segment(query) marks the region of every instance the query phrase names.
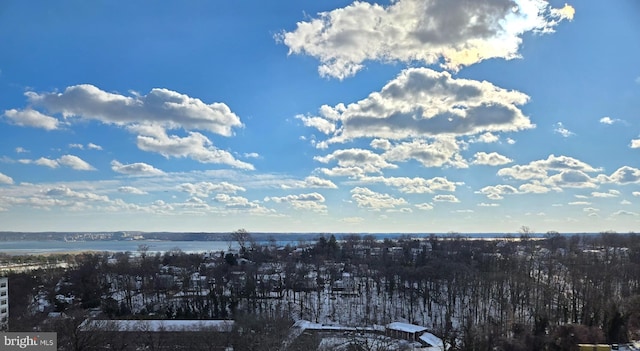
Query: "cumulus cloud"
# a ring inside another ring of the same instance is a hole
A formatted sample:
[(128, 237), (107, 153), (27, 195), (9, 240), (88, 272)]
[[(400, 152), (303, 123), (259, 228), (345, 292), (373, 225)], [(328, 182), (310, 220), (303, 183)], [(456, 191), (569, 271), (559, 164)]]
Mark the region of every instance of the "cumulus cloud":
[(584, 172), (579, 170), (564, 170), (559, 173), (551, 176), (543, 182), (552, 186), (563, 188), (593, 188), (597, 187), (596, 180)]
[(337, 150), (330, 154), (325, 156), (318, 156), (314, 157), (314, 160), (324, 163), (337, 162), (338, 167), (331, 170), (322, 170), (329, 175), (354, 175), (369, 173), (381, 173), (382, 168), (397, 168), (397, 166), (388, 162), (380, 155), (369, 150), (353, 148), (351, 149)]
[(604, 182), (611, 183), (625, 184), (632, 183), (640, 183), (640, 169), (635, 168), (628, 166), (623, 166), (616, 170), (609, 176), (604, 175), (599, 178)]
[(421, 210), (427, 211), (428, 210), (432, 210), (434, 208), (432, 204), (428, 203), (422, 203), (414, 205), (417, 208)]
[[(92, 143), (88, 143), (86, 146), (87, 149), (96, 150), (102, 150), (102, 147), (96, 144)], [(74, 144), (69, 144), (69, 146), (70, 148), (85, 149), (85, 145), (76, 143), (72, 143)]]
[(492, 133), (488, 132), (486, 132), (470, 140), (471, 142), (486, 143), (494, 143), (499, 141), (500, 139), (498, 136)]
[(503, 199), (505, 194), (519, 194), (518, 189), (510, 185), (496, 185), (494, 186), (488, 186), (484, 187), (477, 192), (478, 193), (485, 195), (492, 200), (499, 200)]
[[(233, 136), (233, 128), (244, 126), (238, 116), (224, 103), (207, 104), (198, 99), (166, 89), (153, 89), (146, 95), (132, 93), (128, 96), (104, 91), (92, 85), (85, 84), (67, 87), (63, 92), (43, 93), (27, 92), (26, 96), (31, 106), (42, 108), (53, 114), (60, 114), (68, 121), (78, 118), (88, 120), (97, 120), (103, 123), (126, 127), (131, 132), (138, 133), (137, 144), (141, 150), (159, 153), (167, 157), (188, 157), (202, 163), (211, 163), (224, 164), (243, 169), (253, 169), (252, 165), (235, 159), (230, 152), (215, 148), (209, 138), (202, 134), (192, 130), (203, 130), (225, 136)], [(57, 128), (56, 119), (31, 109), (21, 111), (11, 110), (4, 113), (9, 117), (27, 123), (38, 123), (51, 129)], [(187, 136), (168, 135), (167, 130), (182, 129), (187, 131)], [(88, 144), (88, 148), (101, 149), (97, 144)]]
[(77, 156), (73, 155), (64, 155), (57, 160), (61, 165), (69, 167), (76, 170), (81, 170), (85, 171), (94, 170), (96, 169), (88, 163)]
[(146, 134), (139, 135), (137, 138), (137, 145), (141, 150), (158, 153), (168, 158), (173, 157), (179, 158), (184, 157), (190, 158), (202, 163), (224, 164), (243, 169), (253, 170), (254, 166), (248, 163), (235, 159), (233, 155), (228, 151), (217, 149), (205, 135), (197, 132), (189, 132), (187, 137), (182, 137), (175, 135), (168, 135), (162, 128), (138, 127), (131, 128)]
[(404, 139), (420, 137), (452, 136), (471, 135), (490, 132), (516, 131), (535, 127), (517, 106), (527, 103), (529, 96), (519, 92), (500, 88), (488, 82), (454, 78), (447, 72), (438, 72), (425, 68), (409, 68), (400, 73), (398, 77), (386, 84), (381, 91), (372, 93), (365, 99), (348, 105), (340, 104), (333, 107), (323, 106), (318, 117), (335, 124), (335, 132), (331, 133), (327, 143), (345, 142), (358, 138), (368, 137), (383, 139)]
[(613, 189), (611, 189), (607, 192), (593, 192), (591, 193), (592, 197), (597, 198), (608, 198), (617, 197), (620, 195), (620, 191)]
[(505, 156), (499, 154), (495, 152), (488, 153), (484, 152), (477, 152), (474, 156), (473, 164), (482, 165), (486, 165), (495, 166), (502, 165), (513, 162), (513, 160)]
[(437, 202), (450, 202), (455, 203), (460, 202), (458, 198), (453, 195), (449, 194), (445, 195), (440, 194), (433, 197), (433, 200)]
[(602, 170), (599, 168), (595, 168), (584, 162), (568, 156), (556, 156), (552, 154), (545, 160), (541, 160), (533, 161), (526, 165), (515, 165), (511, 167), (500, 169), (497, 173), (499, 176), (508, 177), (521, 180), (534, 179), (544, 179), (548, 177), (549, 171), (577, 171), (589, 173), (600, 171)]
[(404, 162), (413, 159), (419, 162), (426, 167), (433, 167), (452, 166), (458, 168), (467, 168), (468, 166), (465, 160), (460, 156), (458, 143), (452, 138), (440, 137), (430, 143), (425, 142), (421, 140), (416, 140), (409, 142), (404, 142), (390, 146), (382, 156), (388, 161)]
[(48, 189), (44, 191), (44, 195), (52, 197), (59, 197), (71, 199), (82, 200), (95, 201), (108, 202), (110, 201), (108, 197), (103, 195), (98, 195), (94, 193), (88, 192), (83, 192), (75, 191), (66, 186), (59, 186), (57, 187)]
[(468, 2), (461, 0), (397, 0), (386, 6), (357, 1), (345, 7), (326, 12), (319, 13), (318, 17), (305, 22), (298, 22), (295, 30), (278, 34), (277, 39), (289, 47), (289, 54), (303, 54), (318, 58), (320, 65), (318, 69), (320, 75), (342, 79), (352, 76), (364, 67), (364, 63), (371, 60), (382, 61), (421, 62), (428, 65), (438, 63), (446, 69), (454, 70), (491, 58), (513, 59), (518, 57), (523, 34), (527, 32), (552, 32), (561, 20), (572, 20), (575, 11), (569, 4), (560, 9), (551, 8), (547, 2), (539, 0), (525, 0), (516, 2), (508, 0), (488, 0)]
[(165, 173), (151, 165), (145, 163), (141, 163), (123, 164), (116, 160), (111, 161), (111, 169), (115, 172), (128, 175), (140, 176), (153, 175), (161, 175)]
[(24, 164), (35, 164), (41, 166), (45, 166), (51, 168), (57, 168), (63, 166), (71, 168), (75, 170), (88, 171), (92, 171), (96, 169), (87, 162), (83, 160), (78, 156), (72, 155), (66, 154), (57, 159), (51, 159), (42, 157), (36, 160), (26, 159), (21, 159), (17, 161)]
[(14, 182), (14, 180), (10, 177), (2, 173), (0, 173), (0, 184), (13, 184)]
[(287, 182), (287, 183), (281, 185), (281, 188), (285, 189), (296, 188), (326, 188), (337, 189), (337, 185), (331, 181), (326, 179), (321, 178), (316, 176), (308, 176), (302, 181)]
[(623, 122), (623, 120), (617, 119), (613, 119), (610, 117), (607, 116), (603, 117), (598, 121), (602, 124), (611, 125), (615, 123), (619, 123)]
[(32, 109), (19, 110), (13, 109), (4, 111), (4, 116), (12, 123), (19, 126), (41, 128), (48, 130), (54, 130), (59, 128), (60, 122), (55, 118), (41, 113), (37, 111)]
[(118, 188), (118, 192), (132, 194), (139, 195), (143, 195), (148, 193), (135, 187), (129, 186), (122, 186)]
[(239, 117), (232, 112), (226, 104), (220, 103), (207, 104), (198, 99), (166, 89), (152, 89), (146, 96), (135, 93), (130, 96), (106, 92), (92, 85), (85, 84), (67, 87), (63, 93), (43, 93), (27, 92), (26, 96), (32, 105), (44, 107), (48, 112), (62, 114), (65, 118), (76, 117), (99, 120), (104, 123), (123, 125), (135, 123), (147, 123), (161, 125), (170, 129), (180, 127), (187, 129), (207, 130), (221, 135), (230, 136), (233, 128), (242, 126)]
[(215, 201), (224, 205), (225, 208), (231, 210), (238, 212), (246, 212), (256, 214), (271, 214), (276, 212), (264, 207), (257, 201), (251, 201), (244, 197), (240, 196), (231, 196), (227, 194), (217, 194), (214, 198)]
[(630, 144), (630, 148), (640, 148), (640, 139), (632, 139)]
[(321, 213), (327, 213), (327, 206), (323, 204), (325, 200), (324, 196), (316, 192), (313, 193), (302, 194), (296, 195), (289, 195), (282, 197), (265, 197), (264, 201), (266, 202), (271, 201), (277, 203), (286, 203), (290, 204), (293, 208), (303, 210), (308, 210)]
[(357, 187), (351, 190), (352, 199), (357, 203), (358, 207), (365, 208), (377, 211), (383, 209), (392, 209), (398, 206), (407, 205), (406, 199), (393, 197), (392, 195), (375, 192), (365, 187)]
[(214, 183), (208, 182), (199, 182), (197, 183), (181, 183), (178, 187), (181, 191), (186, 192), (193, 196), (204, 197), (208, 197), (210, 193), (216, 192), (217, 193), (221, 193), (234, 194), (238, 192), (243, 192), (247, 190), (240, 186), (235, 185), (227, 182)]
[(400, 191), (404, 193), (414, 193), (418, 194), (427, 193), (432, 193), (436, 191), (448, 191), (452, 192), (456, 190), (456, 186), (457, 184), (442, 177), (436, 177), (428, 179), (419, 177), (410, 178), (408, 177), (389, 177), (378, 176), (374, 177), (363, 177), (359, 179), (360, 182), (365, 183), (380, 183), (397, 188)]
[(567, 138), (572, 136), (576, 134), (572, 132), (565, 127), (562, 122), (557, 122), (554, 126), (554, 133), (559, 134), (563, 137)]

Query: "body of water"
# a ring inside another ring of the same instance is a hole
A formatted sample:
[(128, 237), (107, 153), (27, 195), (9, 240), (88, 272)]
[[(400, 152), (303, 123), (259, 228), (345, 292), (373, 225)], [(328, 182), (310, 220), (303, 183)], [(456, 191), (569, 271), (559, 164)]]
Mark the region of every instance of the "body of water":
[[(89, 251), (125, 252), (129, 251), (136, 254), (139, 245), (144, 244), (149, 246), (149, 253), (164, 252), (178, 248), (184, 252), (225, 251), (229, 249), (229, 243), (225, 241), (165, 241), (143, 240), (138, 240), (134, 241), (73, 241), (69, 242), (61, 241), (8, 241), (0, 242), (0, 253), (4, 253), (12, 255), (25, 255)], [(234, 244), (232, 248), (238, 247)]]

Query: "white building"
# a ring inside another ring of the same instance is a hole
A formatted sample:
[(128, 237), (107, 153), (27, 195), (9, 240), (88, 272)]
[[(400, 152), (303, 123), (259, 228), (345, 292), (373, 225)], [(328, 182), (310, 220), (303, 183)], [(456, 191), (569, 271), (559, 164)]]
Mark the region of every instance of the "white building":
[(8, 330), (9, 313), (8, 290), (8, 277), (0, 277), (0, 331), (4, 331)]

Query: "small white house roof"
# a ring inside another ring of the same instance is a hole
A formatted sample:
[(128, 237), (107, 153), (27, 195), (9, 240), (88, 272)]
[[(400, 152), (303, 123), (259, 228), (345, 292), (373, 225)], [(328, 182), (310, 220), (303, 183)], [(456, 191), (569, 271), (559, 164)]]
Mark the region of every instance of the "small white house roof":
[(432, 334), (427, 332), (425, 332), (425, 333), (421, 335), (419, 339), (434, 347), (437, 347), (442, 348), (444, 345), (443, 341), (439, 338)]
[(412, 324), (405, 323), (399, 322), (393, 322), (387, 325), (387, 329), (388, 329), (405, 332), (412, 333), (422, 332), (427, 330), (427, 328), (420, 326)]

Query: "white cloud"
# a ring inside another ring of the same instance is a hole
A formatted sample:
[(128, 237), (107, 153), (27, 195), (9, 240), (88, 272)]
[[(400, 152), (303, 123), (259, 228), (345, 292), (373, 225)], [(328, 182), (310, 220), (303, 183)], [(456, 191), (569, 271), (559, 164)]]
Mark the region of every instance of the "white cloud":
[(477, 206), (482, 207), (498, 207), (501, 205), (497, 203), (478, 203)]
[(614, 172), (609, 176), (602, 176), (601, 179), (604, 182), (623, 184), (636, 183), (640, 182), (640, 169), (635, 168), (628, 166), (623, 166)]
[(618, 190), (612, 189), (605, 193), (603, 192), (593, 192), (591, 193), (592, 197), (597, 198), (608, 198), (617, 197), (621, 194), (620, 193)]
[(326, 143), (346, 142), (354, 139), (366, 137), (397, 140), (421, 137), (448, 137), (493, 132), (516, 131), (535, 127), (517, 106), (527, 103), (529, 97), (522, 93), (497, 87), (488, 82), (454, 78), (447, 72), (438, 72), (425, 68), (413, 68), (402, 71), (396, 78), (385, 85), (380, 92), (371, 93), (367, 98), (347, 106), (341, 103), (333, 107), (322, 106), (319, 117), (337, 126)]
[(16, 147), (15, 150), (15, 152), (20, 154), (21, 153), (26, 153), (30, 152), (26, 149), (22, 147)]
[(218, 149), (214, 147), (211, 141), (203, 134), (196, 132), (189, 132), (187, 137), (180, 137), (176, 135), (168, 135), (163, 129), (146, 126), (136, 126), (129, 129), (135, 130), (141, 133), (137, 138), (137, 145), (141, 150), (158, 153), (166, 157), (188, 157), (202, 163), (226, 164), (237, 168), (244, 169), (253, 170), (254, 166), (248, 163), (235, 159), (230, 152)]
[(387, 209), (391, 209), (397, 206), (407, 205), (406, 199), (393, 197), (392, 195), (379, 193), (373, 191), (367, 188), (357, 187), (351, 190), (352, 197), (359, 207), (366, 208), (373, 210)]
[(149, 175), (160, 175), (164, 174), (164, 172), (148, 164), (144, 163), (122, 164), (116, 160), (111, 161), (111, 169), (115, 172), (128, 175), (142, 176)]
[(613, 125), (611, 124), (617, 123), (624, 122), (623, 120), (619, 119), (611, 119), (613, 118), (606, 116), (608, 117), (602, 117), (599, 121), (600, 123), (608, 125)]
[(258, 201), (250, 201), (246, 198), (241, 196), (231, 196), (227, 194), (217, 194), (214, 198), (215, 201), (223, 204), (226, 209), (232, 210), (238, 212), (246, 212), (256, 214), (272, 214), (276, 211), (263, 207)]
[(477, 193), (486, 195), (488, 199), (495, 200), (500, 200), (504, 198), (503, 195), (510, 194), (519, 194), (518, 189), (510, 185), (497, 185), (493, 186), (487, 186), (480, 189)]
[(416, 140), (409, 142), (403, 142), (392, 146), (381, 156), (386, 160), (391, 161), (404, 162), (412, 159), (416, 160), (426, 167), (435, 167), (452, 166), (458, 168), (467, 168), (468, 166), (465, 160), (458, 154), (459, 146), (453, 138), (441, 137), (434, 140), (431, 144), (420, 140)]
[[(34, 163), (41, 166), (47, 166), (45, 167), (55, 168), (59, 167), (59, 163), (55, 160), (42, 157), (32, 162)], [(21, 160), (21, 162), (24, 161), (28, 161), (25, 163), (30, 163), (30, 160)]]
[(592, 204), (591, 202), (585, 201), (576, 201), (572, 202), (569, 202), (568, 205), (577, 206), (587, 206)]
[(210, 193), (216, 192), (221, 193), (234, 194), (238, 192), (243, 192), (247, 190), (242, 187), (224, 181), (219, 183), (204, 182), (192, 183), (181, 183), (178, 187), (181, 191), (186, 192), (193, 196), (204, 197), (208, 197)]
[(636, 212), (629, 211), (623, 210), (619, 210), (613, 213), (612, 212), (612, 216), (639, 216), (640, 214), (639, 214)]
[(337, 150), (330, 154), (325, 156), (318, 156), (314, 157), (314, 160), (324, 163), (337, 162), (338, 165), (338, 169), (333, 168), (333, 172), (324, 172), (329, 175), (339, 175), (340, 171), (343, 170), (348, 171), (349, 174), (360, 171), (360, 173), (381, 173), (381, 169), (386, 168), (397, 168), (397, 166), (386, 161), (382, 156), (369, 150), (352, 148), (352, 149)]
[(632, 139), (630, 144), (630, 148), (640, 148), (640, 139)]
[(57, 159), (51, 159), (42, 157), (36, 160), (22, 159), (17, 161), (24, 164), (35, 164), (41, 166), (45, 166), (51, 168), (57, 168), (61, 166), (65, 166), (71, 168), (75, 170), (88, 171), (92, 171), (96, 169), (88, 163), (77, 156), (73, 155), (64, 155)]
[(48, 130), (54, 130), (59, 128), (59, 122), (56, 118), (49, 116), (43, 114), (37, 111), (32, 109), (19, 110), (13, 109), (4, 111), (4, 116), (10, 120), (14, 124), (19, 126), (30, 127), (42, 128)]
[(75, 191), (66, 186), (62, 185), (55, 188), (51, 188), (44, 191), (44, 195), (51, 197), (60, 197), (81, 200), (95, 201), (108, 202), (110, 201), (108, 197), (103, 195), (98, 195), (94, 193), (88, 192), (81, 192)]
[(135, 187), (129, 186), (122, 186), (118, 188), (118, 192), (126, 193), (130, 194), (141, 195), (147, 194), (147, 192), (141, 190)]
[(471, 142), (488, 143), (493, 143), (497, 142), (501, 139), (500, 138), (494, 134), (489, 132), (487, 132), (482, 134), (471, 140)]
[(636, 191), (632, 192), (632, 195), (635, 196), (640, 197), (640, 191)]
[(554, 133), (560, 134), (563, 137), (567, 138), (572, 136), (576, 134), (565, 128), (562, 122), (557, 122), (554, 126)]
[(375, 139), (371, 141), (370, 146), (373, 148), (379, 149), (386, 150), (390, 149), (392, 145), (391, 144), (389, 140), (383, 139)]
[(450, 202), (455, 203), (460, 202), (454, 195), (448, 194), (444, 195), (440, 194), (433, 197), (433, 200), (437, 202)]
[(433, 209), (433, 205), (429, 203), (419, 203), (421, 204), (416, 204), (415, 207), (421, 210), (431, 210)]
[(593, 188), (597, 187), (596, 183), (596, 179), (592, 178), (584, 172), (579, 170), (564, 170), (559, 173), (551, 176), (547, 178), (543, 183), (548, 185), (563, 188)]
[(69, 167), (76, 170), (81, 170), (86, 171), (95, 170), (95, 168), (88, 163), (77, 156), (73, 155), (64, 155), (57, 160), (61, 165)]
[(567, 5), (561, 9), (551, 8), (548, 3), (540, 0), (520, 0), (517, 5), (508, 0), (466, 2), (462, 0), (397, 0), (386, 6), (357, 1), (345, 7), (328, 12), (319, 13), (317, 18), (304, 22), (298, 22), (295, 31), (281, 33), (277, 38), (289, 47), (289, 54), (304, 54), (318, 58), (320, 62), (318, 70), (321, 76), (329, 76), (343, 79), (353, 75), (364, 67), (364, 63), (369, 60), (384, 61), (421, 62), (428, 65), (442, 62), (442, 66), (450, 70), (455, 70), (491, 58), (513, 59), (518, 57), (523, 34), (527, 32), (551, 32), (560, 21), (573, 18), (574, 9)]
[(285, 189), (298, 188), (327, 188), (336, 189), (338, 188), (336, 184), (329, 180), (321, 178), (314, 176), (308, 176), (302, 181), (298, 181), (288, 182), (281, 184), (281, 188)]
[(552, 154), (545, 160), (541, 160), (533, 161), (526, 165), (515, 165), (511, 167), (500, 169), (497, 173), (499, 176), (522, 180), (533, 179), (544, 179), (548, 177), (548, 171), (561, 171), (572, 170), (590, 173), (599, 171), (602, 169), (593, 167), (584, 162), (568, 156), (556, 156)]
[(14, 182), (14, 180), (10, 177), (2, 173), (0, 173), (0, 184), (13, 184)]
[(324, 196), (316, 192), (312, 193), (296, 195), (290, 195), (282, 197), (267, 197), (263, 200), (266, 202), (271, 201), (277, 203), (289, 203), (293, 208), (301, 210), (308, 210), (321, 213), (327, 213), (327, 206), (323, 204), (325, 200)]
[(398, 188), (398, 190), (404, 193), (415, 193), (419, 194), (424, 193), (432, 193), (436, 191), (448, 191), (452, 192), (456, 190), (456, 183), (452, 182), (445, 178), (441, 177), (435, 177), (430, 179), (418, 177), (411, 178), (407, 177), (389, 177), (377, 176), (375, 177), (363, 177), (359, 179), (360, 182), (365, 183), (382, 183), (388, 186), (392, 186)]
[[(26, 96), (31, 106), (41, 107), (54, 114), (61, 114), (68, 122), (75, 118), (97, 120), (103, 123), (127, 127), (129, 131), (138, 133), (137, 144), (141, 150), (160, 153), (166, 157), (188, 157), (202, 163), (211, 163), (224, 164), (243, 169), (253, 169), (252, 165), (235, 159), (230, 152), (217, 149), (207, 137), (191, 130), (204, 130), (225, 136), (233, 136), (233, 128), (243, 126), (239, 118), (223, 103), (207, 104), (198, 99), (166, 89), (153, 89), (146, 95), (133, 93), (129, 96), (106, 92), (94, 86), (85, 84), (67, 87), (63, 93), (43, 93), (27, 92)], [(20, 120), (34, 120), (43, 125), (48, 121), (49, 129), (54, 129), (53, 121), (58, 121), (54, 118), (45, 116), (34, 110), (29, 109), (21, 111), (13, 110), (5, 112), (10, 116), (22, 116)], [(187, 136), (168, 135), (166, 130), (181, 129), (187, 130)], [(89, 144), (87, 148), (102, 149), (99, 145)]]
[(94, 86), (86, 84), (67, 87), (63, 93), (43, 93), (27, 92), (26, 96), (32, 105), (41, 106), (52, 113), (61, 113), (65, 118), (74, 117), (99, 120), (104, 123), (123, 125), (139, 123), (147, 123), (159, 125), (171, 129), (181, 127), (187, 129), (207, 130), (221, 135), (230, 136), (233, 128), (243, 126), (239, 118), (223, 103), (206, 104), (198, 99), (166, 89), (152, 89), (147, 96), (135, 93), (129, 96), (106, 92)]
[(325, 134), (330, 134), (334, 132), (336, 127), (334, 123), (320, 117), (309, 117), (300, 115), (295, 117), (300, 119), (306, 127), (311, 127), (315, 128), (321, 132)]
[(625, 200), (620, 201), (620, 204), (623, 205), (630, 205), (633, 203), (629, 201), (625, 199)]
[[(92, 143), (88, 143), (86, 146), (86, 149), (95, 150), (102, 150), (102, 147), (96, 144)], [(70, 148), (74, 148), (81, 149), (81, 150), (85, 149), (85, 145), (76, 143), (73, 143), (68, 145)]]
[(512, 145), (516, 143), (516, 141), (515, 140), (511, 138), (508, 138), (506, 139), (508, 144)]
[(503, 165), (508, 163), (513, 162), (513, 160), (505, 156), (499, 154), (495, 152), (488, 153), (484, 152), (477, 152), (474, 156), (473, 164), (482, 165), (487, 165), (494, 166)]

